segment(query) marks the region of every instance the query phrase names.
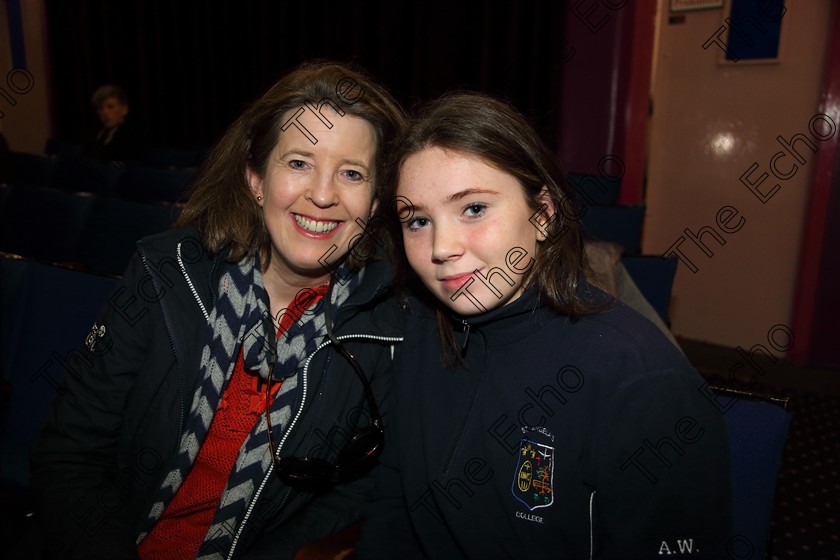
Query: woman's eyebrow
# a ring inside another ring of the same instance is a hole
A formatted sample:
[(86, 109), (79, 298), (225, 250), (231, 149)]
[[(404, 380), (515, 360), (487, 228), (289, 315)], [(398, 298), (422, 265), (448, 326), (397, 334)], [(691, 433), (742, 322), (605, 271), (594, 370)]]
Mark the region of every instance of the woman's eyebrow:
[[(298, 148), (291, 148), (278, 156), (281, 161), (286, 159), (291, 156), (296, 156), (314, 158), (315, 156), (314, 152), (313, 152)], [(362, 161), (348, 158), (340, 159), (340, 163), (360, 167), (368, 171), (370, 167)]]
[(342, 159), (341, 161), (342, 163), (363, 168), (364, 170), (368, 171), (369, 169), (368, 165), (361, 161), (353, 159)]
[(296, 148), (292, 148), (279, 155), (279, 160), (284, 160), (290, 156), (295, 155), (303, 157), (307, 157), (311, 158), (314, 157), (314, 153), (312, 152)]

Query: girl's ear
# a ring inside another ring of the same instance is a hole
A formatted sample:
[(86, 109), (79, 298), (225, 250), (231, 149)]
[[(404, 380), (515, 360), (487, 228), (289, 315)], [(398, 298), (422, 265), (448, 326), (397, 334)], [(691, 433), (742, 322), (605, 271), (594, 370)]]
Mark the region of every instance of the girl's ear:
[(536, 228), (538, 233), (537, 236), (538, 241), (544, 241), (547, 237), (546, 232), (549, 225), (553, 220), (557, 218), (555, 215), (556, 209), (554, 202), (546, 186), (543, 186), (537, 196), (537, 202), (540, 207), (540, 221), (543, 227)]
[(263, 181), (261, 177), (248, 166), (246, 166), (246, 179), (249, 185), (249, 187), (259, 206), (263, 206)]

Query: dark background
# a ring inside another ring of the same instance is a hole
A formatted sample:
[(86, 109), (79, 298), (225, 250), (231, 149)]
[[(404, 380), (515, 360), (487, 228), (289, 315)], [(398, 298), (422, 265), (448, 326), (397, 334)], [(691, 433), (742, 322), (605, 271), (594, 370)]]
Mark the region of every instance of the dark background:
[(210, 147), (248, 103), (300, 62), (315, 58), (355, 61), (382, 82), (406, 108), (454, 88), (481, 90), (507, 99), (526, 115), (550, 146), (556, 145), (563, 36), (564, 2), (541, 1), (518, 4), (431, 1), (327, 3), (272, 1), (176, 1), (170, 2), (131, 0), (47, 0), (55, 136), (63, 140), (82, 141), (91, 139), (100, 126), (89, 100), (96, 87), (109, 82), (124, 86), (130, 98), (130, 121), (146, 144), (185, 149)]

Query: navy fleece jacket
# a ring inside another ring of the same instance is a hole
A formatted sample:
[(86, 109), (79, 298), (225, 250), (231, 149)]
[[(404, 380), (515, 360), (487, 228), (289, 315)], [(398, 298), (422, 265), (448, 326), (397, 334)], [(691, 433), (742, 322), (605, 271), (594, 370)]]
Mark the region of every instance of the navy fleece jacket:
[[(724, 554), (731, 527), (730, 463), (724, 418), (706, 395), (704, 380), (653, 324), (620, 302), (615, 301), (605, 310), (573, 321), (541, 305), (535, 290), (529, 290), (509, 305), (469, 319), (455, 336), (464, 351), (466, 366), (445, 367), (433, 318), (426, 309), (413, 312), (406, 332), (413, 333), (398, 351), (395, 366), (395, 401), (378, 487), (378, 495), (357, 547), (358, 558), (571, 558), (709, 558)], [(607, 297), (595, 287), (586, 287), (599, 300)]]

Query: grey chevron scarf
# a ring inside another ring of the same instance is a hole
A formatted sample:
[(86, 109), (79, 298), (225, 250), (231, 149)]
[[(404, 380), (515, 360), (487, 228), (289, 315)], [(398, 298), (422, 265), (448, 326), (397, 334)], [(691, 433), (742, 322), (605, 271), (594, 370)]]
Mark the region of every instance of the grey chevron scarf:
[[(158, 520), (188, 474), (208, 431), (226, 385), (232, 374), (241, 347), (245, 369), (267, 379), (274, 363), (273, 378), (284, 381), (272, 403), (270, 412), (272, 424), (279, 433), (285, 430), (292, 415), (292, 407), (298, 394), (298, 368), (323, 340), (326, 334), (323, 300), (304, 313), (277, 339), (260, 270), (258, 257), (227, 265), (220, 279), (217, 302), (208, 319), (208, 342), (202, 353), (201, 374), (181, 440), (179, 452), (170, 471), (157, 491), (143, 531), (137, 539), (138, 545)], [(224, 558), (230, 549), (234, 534), (254, 494), (255, 484), (259, 484), (271, 463), (265, 419), (260, 419), (244, 442), (229, 477), (213, 521), (198, 555), (200, 559)], [(332, 316), (359, 282), (364, 271), (350, 275), (343, 264), (338, 273), (344, 281), (333, 283), (330, 304), (333, 309)], [(297, 298), (306, 297), (302, 290)]]

